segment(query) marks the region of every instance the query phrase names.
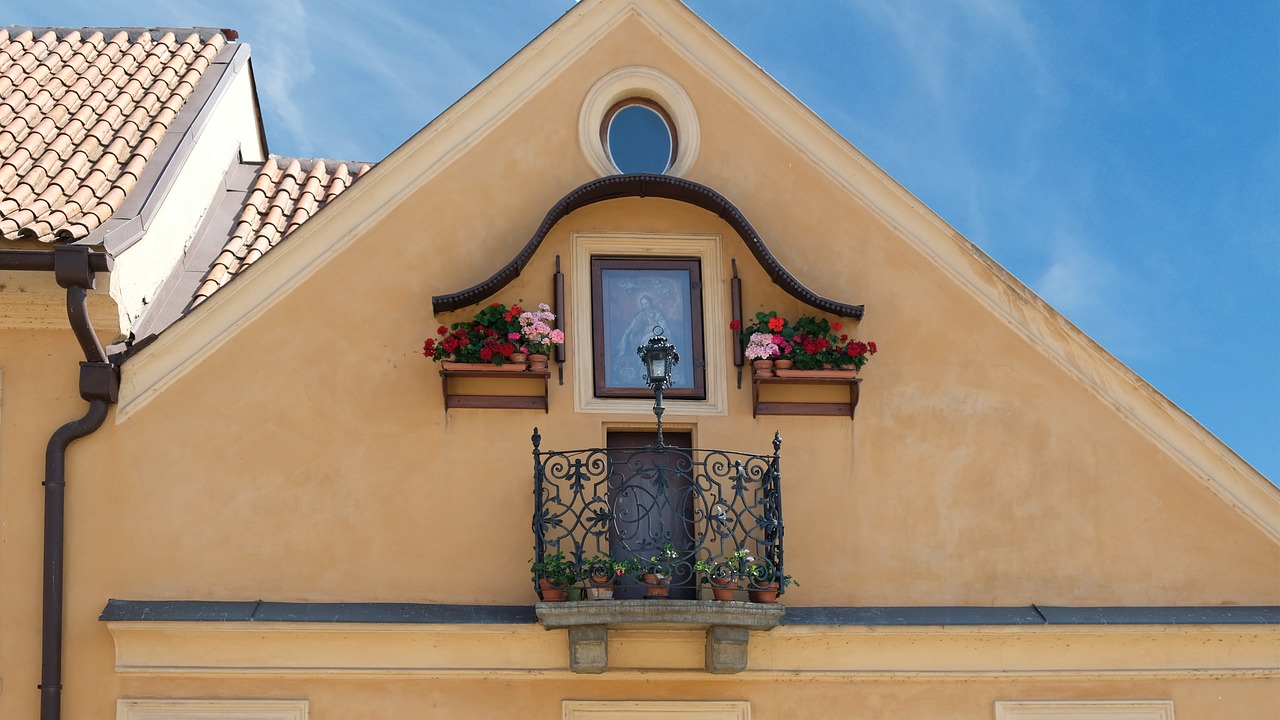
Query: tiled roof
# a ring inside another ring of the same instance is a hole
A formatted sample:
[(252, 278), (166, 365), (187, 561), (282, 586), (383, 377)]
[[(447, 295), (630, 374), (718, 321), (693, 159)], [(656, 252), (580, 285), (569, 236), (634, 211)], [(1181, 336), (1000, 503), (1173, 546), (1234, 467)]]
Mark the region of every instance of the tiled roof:
[(228, 39), (218, 31), (171, 31), (167, 30), (29, 29), (0, 29), (0, 239), (31, 239), (47, 242), (85, 237), (115, 212), (138, 181), (140, 173), (199, 80)]
[(271, 156), (266, 162), (259, 173), (228, 239), (195, 294), (191, 307), (198, 305), (265, 254), (371, 169), (372, 163), (353, 163), (319, 159), (301, 160)]

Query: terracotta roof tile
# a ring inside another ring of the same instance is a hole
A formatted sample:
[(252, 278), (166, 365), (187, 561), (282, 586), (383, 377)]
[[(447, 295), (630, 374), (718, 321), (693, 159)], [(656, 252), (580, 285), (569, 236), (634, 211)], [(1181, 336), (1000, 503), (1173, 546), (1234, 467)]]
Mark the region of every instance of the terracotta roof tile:
[(0, 239), (32, 238), (45, 242), (88, 235), (118, 209), (199, 80), (228, 40), (221, 33), (198, 32), (0, 28)]
[(192, 301), (192, 307), (198, 305), (287, 238), (291, 233), (318, 213), (324, 206), (372, 168), (371, 163), (351, 163), (320, 159), (302, 160), (271, 156), (262, 167), (246, 198), (238, 219), (229, 232), (227, 241), (203, 279)]

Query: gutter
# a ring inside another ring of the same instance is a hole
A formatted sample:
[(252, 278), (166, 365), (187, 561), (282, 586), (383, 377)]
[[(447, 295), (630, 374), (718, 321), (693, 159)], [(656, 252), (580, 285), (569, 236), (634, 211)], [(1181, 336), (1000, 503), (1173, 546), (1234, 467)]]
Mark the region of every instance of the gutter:
[(63, 562), (65, 546), (65, 464), (68, 447), (73, 442), (98, 430), (106, 419), (109, 405), (118, 401), (119, 376), (116, 367), (111, 364), (89, 321), (87, 291), (94, 288), (96, 272), (108, 272), (112, 266), (112, 259), (103, 252), (92, 252), (85, 246), (61, 245), (50, 251), (0, 250), (0, 270), (46, 272), (52, 270), (59, 285), (67, 290), (68, 320), (87, 361), (80, 363), (79, 389), (81, 397), (90, 403), (84, 416), (60, 426), (52, 435), (46, 448), (43, 563), (42, 655), (40, 720), (59, 720), (61, 713), (63, 626)]

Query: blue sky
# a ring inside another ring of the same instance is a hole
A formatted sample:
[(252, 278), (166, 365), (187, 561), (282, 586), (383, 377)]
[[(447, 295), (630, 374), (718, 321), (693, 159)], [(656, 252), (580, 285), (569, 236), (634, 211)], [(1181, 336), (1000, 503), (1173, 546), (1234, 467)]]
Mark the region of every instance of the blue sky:
[[(1280, 481), (1280, 5), (1272, 1), (1215, 3), (1162, 1), (864, 0), (694, 0), (693, 9), (910, 191), (1273, 481)], [(251, 46), (270, 149), (281, 155), (380, 160), (461, 96), (572, 6), (572, 0), (494, 0), (490, 2), (229, 0), (61, 0), (57, 3), (20, 1), (0, 13), (2, 24), (78, 26), (208, 26), (236, 28)]]

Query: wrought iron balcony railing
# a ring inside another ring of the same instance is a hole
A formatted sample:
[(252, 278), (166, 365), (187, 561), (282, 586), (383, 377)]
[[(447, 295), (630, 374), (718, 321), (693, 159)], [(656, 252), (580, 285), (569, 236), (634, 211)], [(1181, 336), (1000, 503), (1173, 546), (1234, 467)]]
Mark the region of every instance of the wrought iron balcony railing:
[[(534, 508), (533, 523), (535, 562), (558, 553), (581, 569), (595, 556), (646, 563), (656, 556), (666, 564), (674, 598), (695, 599), (699, 578), (713, 574), (731, 576), (745, 587), (762, 587), (778, 580), (784, 592), (783, 525), (780, 486), (780, 435), (774, 434), (772, 455), (756, 455), (731, 451), (689, 449), (662, 445), (634, 448), (595, 448), (567, 451), (541, 450), (537, 428), (532, 436), (534, 465)], [(625, 579), (617, 588), (616, 597), (640, 597), (641, 588), (635, 579)], [(661, 558), (662, 551), (669, 543), (675, 557)], [(714, 569), (712, 574), (695, 572), (695, 566)]]

